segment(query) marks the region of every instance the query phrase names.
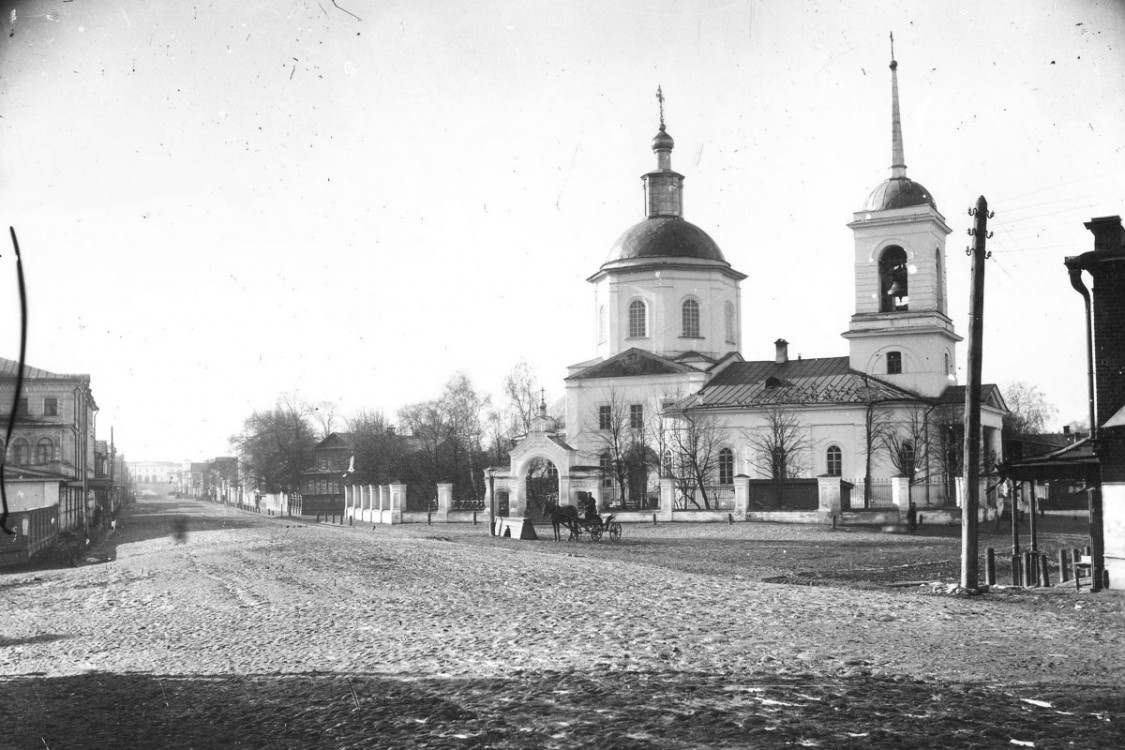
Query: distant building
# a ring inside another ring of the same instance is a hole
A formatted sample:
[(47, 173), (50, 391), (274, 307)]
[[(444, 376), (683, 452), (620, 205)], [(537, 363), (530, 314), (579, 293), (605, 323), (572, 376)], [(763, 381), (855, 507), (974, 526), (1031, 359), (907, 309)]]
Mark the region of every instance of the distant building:
[(348, 468), (353, 451), (352, 434), (343, 432), (332, 432), (314, 447), (314, 464), (301, 473), (301, 502), (303, 514), (308, 515), (319, 513), (344, 513), (344, 475)]

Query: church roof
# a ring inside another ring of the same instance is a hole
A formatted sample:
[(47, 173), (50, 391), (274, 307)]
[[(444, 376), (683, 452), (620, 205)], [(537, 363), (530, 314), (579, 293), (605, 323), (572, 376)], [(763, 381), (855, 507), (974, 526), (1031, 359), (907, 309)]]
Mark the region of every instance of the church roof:
[(857, 403), (877, 401), (921, 400), (919, 395), (849, 368), (849, 357), (792, 360), (782, 363), (772, 361), (733, 362), (720, 373), (695, 398), (694, 408), (714, 408), (751, 406)]
[(612, 247), (607, 262), (645, 258), (669, 257), (676, 258), (695, 258), (726, 263), (724, 256), (713, 239), (701, 228), (677, 216), (656, 216), (647, 218), (631, 227), (619, 237)]
[[(997, 385), (993, 384), (981, 384), (981, 404), (985, 405), (1007, 412), (1008, 408)], [(937, 398), (939, 404), (965, 405), (965, 385), (951, 385)]]
[(868, 197), (863, 207), (863, 211), (885, 210), (927, 205), (937, 209), (936, 202), (923, 185), (905, 177), (892, 177), (875, 188)]
[(698, 372), (694, 368), (637, 348), (631, 348), (565, 379), (572, 380), (603, 378), (634, 377)]

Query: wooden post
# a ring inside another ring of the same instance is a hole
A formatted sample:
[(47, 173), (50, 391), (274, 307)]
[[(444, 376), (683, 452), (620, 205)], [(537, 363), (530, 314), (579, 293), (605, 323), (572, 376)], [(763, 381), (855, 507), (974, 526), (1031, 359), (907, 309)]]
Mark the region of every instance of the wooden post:
[(1048, 557), (1045, 553), (1039, 556), (1040, 567), (1039, 584), (1044, 587), (1050, 587), (1049, 568), (1049, 562)]
[(985, 582), (990, 586), (995, 585), (996, 577), (996, 566), (994, 549), (990, 547), (986, 549), (986, 567)]
[(1068, 556), (1066, 550), (1060, 549), (1058, 552), (1058, 558), (1060, 581), (1063, 582), (1068, 582), (1070, 579), (1070, 572), (1068, 562)]
[(982, 195), (978, 199), (975, 209), (970, 209), (970, 213), (976, 217), (971, 269), (972, 286), (969, 311), (970, 315), (969, 346), (967, 363), (968, 377), (965, 393), (963, 472), (965, 487), (962, 530), (961, 587), (971, 591), (978, 587), (978, 510), (979, 504), (981, 376), (983, 345), (983, 322), (984, 290), (988, 209), (986, 198)]

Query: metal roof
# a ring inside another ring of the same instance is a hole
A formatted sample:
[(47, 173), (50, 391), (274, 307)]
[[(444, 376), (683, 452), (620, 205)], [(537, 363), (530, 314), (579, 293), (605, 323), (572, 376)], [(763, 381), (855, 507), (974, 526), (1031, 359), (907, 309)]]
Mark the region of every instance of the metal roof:
[(719, 408), (767, 406), (777, 404), (846, 404), (885, 401), (922, 400), (919, 395), (851, 369), (848, 357), (791, 360), (781, 363), (774, 361), (735, 362), (730, 365), (713, 379), (698, 395), (692, 408)]

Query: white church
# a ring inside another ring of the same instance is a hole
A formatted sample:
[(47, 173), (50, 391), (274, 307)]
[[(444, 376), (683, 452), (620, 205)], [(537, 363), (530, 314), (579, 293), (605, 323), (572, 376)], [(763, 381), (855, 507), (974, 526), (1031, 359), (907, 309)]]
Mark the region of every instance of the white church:
[[(741, 272), (732, 267), (712, 237), (683, 217), (683, 175), (672, 169), (673, 140), (662, 121), (652, 142), (656, 169), (642, 176), (647, 214), (614, 242), (608, 260), (590, 276), (597, 311), (593, 358), (570, 367), (565, 381), (566, 435), (551, 432), (544, 417), (512, 451), (510, 468), (490, 471), (498, 516), (539, 521), (546, 502), (580, 505), (590, 497), (621, 520), (779, 520), (823, 522), (830, 517), (898, 521), (912, 505), (918, 513), (949, 522), (959, 518), (961, 421), (965, 392), (956, 379), (956, 348), (961, 339), (948, 315), (944, 242), (951, 231), (928, 190), (906, 176), (898, 101), (897, 63), (892, 60), (892, 161), (890, 178), (872, 190), (849, 225), (854, 235), (854, 309), (846, 333), (848, 356), (793, 359), (780, 338), (772, 361), (745, 361), (742, 356)], [(985, 471), (1002, 459), (1001, 424), (1006, 408), (996, 386), (984, 386), (981, 423)], [(996, 500), (981, 492), (985, 512)]]

